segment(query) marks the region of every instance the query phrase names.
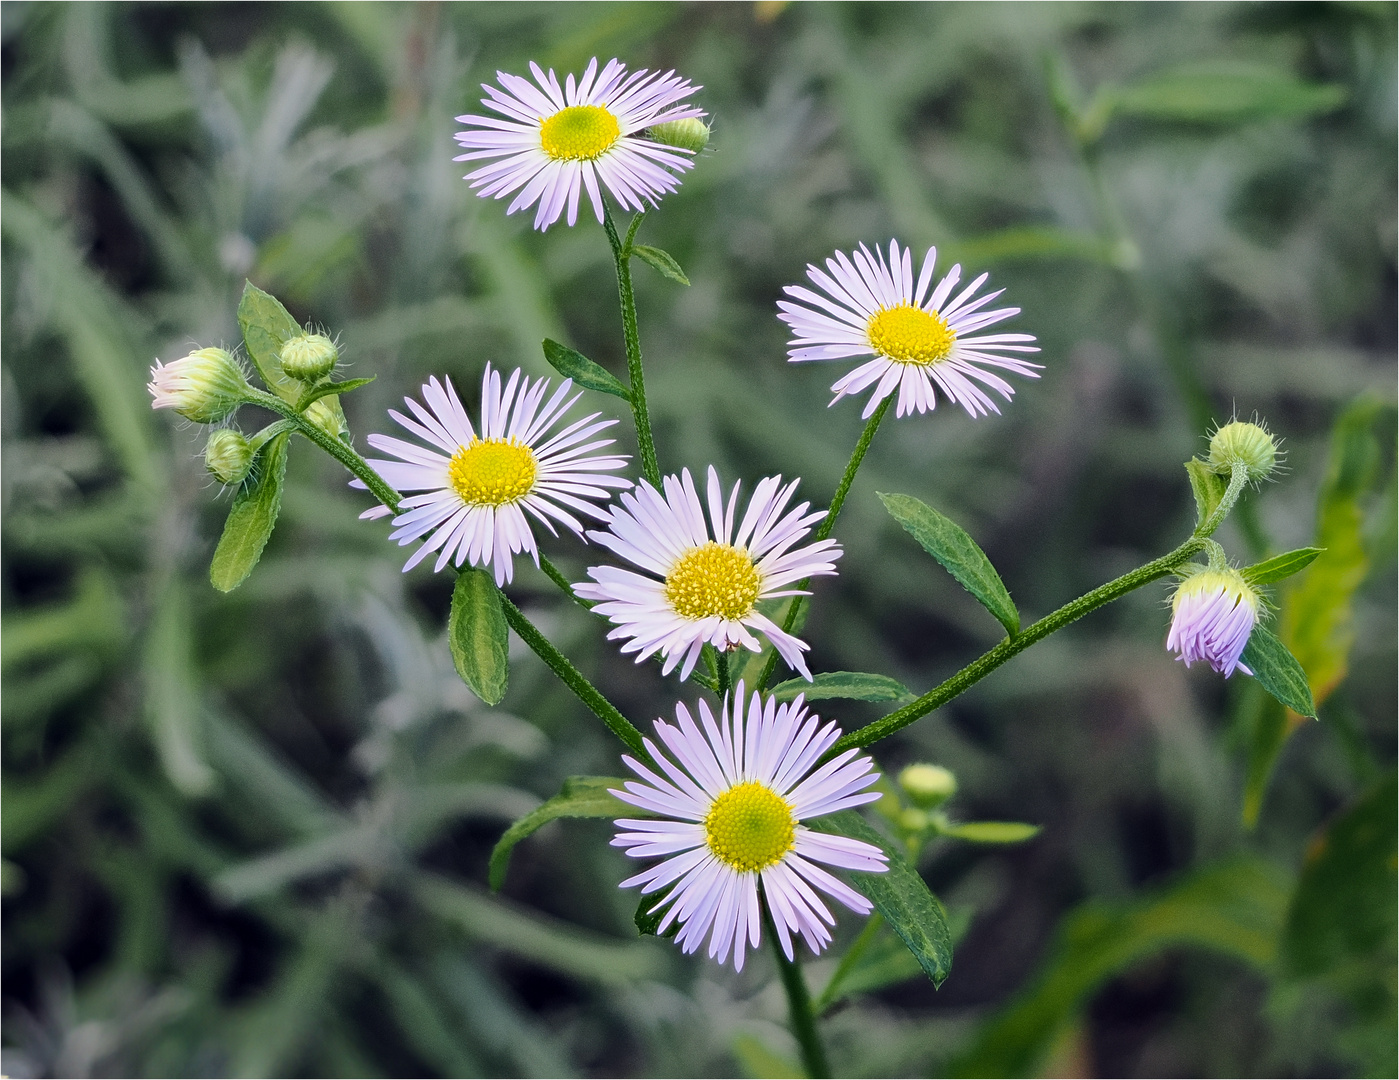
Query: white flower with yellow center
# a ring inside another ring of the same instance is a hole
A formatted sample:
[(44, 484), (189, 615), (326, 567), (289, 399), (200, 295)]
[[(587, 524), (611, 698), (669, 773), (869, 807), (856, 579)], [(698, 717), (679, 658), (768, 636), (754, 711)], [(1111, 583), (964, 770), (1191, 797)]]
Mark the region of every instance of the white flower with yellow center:
[(659, 651), (664, 658), (663, 675), (682, 663), (681, 678), (688, 678), (707, 642), (722, 650), (742, 646), (756, 653), (762, 649), (754, 630), (767, 637), (785, 661), (807, 679), (811, 678), (802, 654), (809, 647), (756, 609), (760, 600), (807, 594), (787, 587), (806, 578), (835, 574), (834, 560), (842, 554), (838, 543), (830, 539), (792, 549), (826, 513), (808, 513), (809, 502), (783, 512), (800, 481), (783, 486), (780, 475), (761, 480), (735, 530), (740, 485), (735, 483), (726, 505), (716, 470), (708, 468), (708, 524), (689, 471), (663, 478), (664, 496), (644, 480), (612, 507), (607, 531), (590, 531), (588, 537), (644, 570), (644, 574), (607, 566), (589, 567), (591, 581), (574, 586), (579, 597), (599, 601), (594, 610), (617, 624), (608, 639), (628, 639), (621, 652), (636, 652), (638, 663)]
[(617, 820), (621, 832), (611, 842), (634, 858), (665, 857), (663, 862), (621, 883), (622, 888), (641, 885), (643, 895), (668, 890), (651, 911), (666, 910), (658, 932), (679, 921), (678, 944), (690, 954), (709, 936), (708, 955), (723, 964), (732, 953), (735, 969), (742, 970), (746, 947), (760, 945), (760, 882), (785, 956), (793, 959), (793, 934), (801, 934), (814, 954), (830, 942), (834, 918), (817, 892), (822, 892), (864, 915), (872, 909), (871, 902), (816, 863), (865, 872), (886, 871), (887, 857), (879, 848), (861, 841), (811, 830), (801, 822), (877, 800), (880, 793), (866, 790), (879, 779), (871, 759), (852, 748), (811, 770), (841, 734), (837, 725), (808, 712), (800, 696), (785, 705), (752, 693), (745, 710), (745, 688), (741, 681), (716, 721), (706, 701), (697, 705), (703, 731), (683, 704), (676, 705), (676, 726), (657, 719), (655, 731), (679, 764), (664, 756), (649, 738), (644, 745), (664, 777), (629, 756), (623, 760), (645, 782), (631, 781), (611, 794), (660, 818)]
[(831, 360), (870, 355), (874, 357), (833, 384), (834, 401), (875, 386), (862, 414), (867, 419), (884, 399), (898, 389), (896, 416), (935, 409), (936, 388), (974, 417), (1000, 410), (980, 383), (1010, 400), (1014, 387), (987, 368), (997, 368), (1036, 379), (1039, 365), (1003, 353), (1038, 353), (1033, 335), (1013, 333), (979, 334), (985, 328), (1020, 313), (1020, 308), (983, 309), (1004, 290), (975, 296), (990, 275), (982, 274), (954, 296), (962, 272), (957, 264), (933, 287), (936, 249), (930, 247), (915, 285), (910, 250), (890, 241), (888, 262), (878, 247), (873, 255), (863, 244), (850, 256), (838, 251), (826, 262), (827, 272), (808, 264), (808, 277), (826, 296), (796, 284), (783, 290), (803, 303), (779, 301), (780, 317), (792, 330), (789, 361)]
[[(450, 380), (433, 378), (421, 388), (427, 408), (412, 398), (404, 398), (416, 421), (392, 409), (389, 416), (435, 450), (376, 433), (368, 437), (369, 444), (402, 460), (368, 460), (385, 482), (400, 492), (423, 492), (403, 499), (391, 538), (402, 546), (429, 537), (403, 567), (406, 572), (432, 552), (440, 552), (434, 569), (440, 570), (450, 561), (457, 565), (492, 566), (498, 586), (513, 579), (513, 554), (526, 550), (538, 566), (539, 554), (526, 511), (552, 532), (557, 521), (582, 537), (583, 525), (569, 510), (603, 520), (608, 515), (587, 500), (610, 499), (613, 489), (631, 487), (631, 480), (606, 474), (626, 465), (625, 455), (592, 453), (614, 442), (593, 437), (616, 422), (591, 414), (546, 437), (580, 396), (568, 397), (573, 382), (565, 380), (545, 402), (550, 380), (530, 381), (517, 368), (502, 389), (500, 374), (487, 365), (482, 384), (482, 413), (479, 433), (470, 421)], [(391, 512), (380, 505), (362, 513), (361, 518), (379, 518)]]
[(650, 75), (644, 70), (628, 74), (625, 66), (613, 58), (600, 71), (595, 57), (580, 78), (570, 73), (561, 87), (552, 68), (546, 76), (536, 63), (529, 64), (536, 84), (522, 77), (497, 71), (501, 89), (483, 83), (485, 106), (505, 118), (464, 114), (455, 119), (474, 128), (454, 136), (467, 151), (455, 161), (490, 161), (465, 176), (480, 196), (502, 198), (518, 190), (506, 213), (538, 205), (533, 227), (544, 231), (566, 210), (570, 227), (576, 222), (581, 188), (585, 187), (599, 223), (604, 219), (599, 180), (623, 208), (639, 211), (679, 185), (678, 174), (692, 167), (692, 151), (641, 137), (637, 133), (652, 125), (705, 115), (701, 109), (682, 103), (698, 88), (671, 72)]

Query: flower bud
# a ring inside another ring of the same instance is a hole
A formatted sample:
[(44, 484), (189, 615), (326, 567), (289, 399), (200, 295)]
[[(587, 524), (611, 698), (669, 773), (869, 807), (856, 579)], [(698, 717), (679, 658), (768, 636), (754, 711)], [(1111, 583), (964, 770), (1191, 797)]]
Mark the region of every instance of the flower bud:
[(1234, 421), (1219, 428), (1211, 437), (1208, 460), (1210, 466), (1216, 473), (1229, 474), (1236, 463), (1242, 463), (1246, 468), (1249, 481), (1255, 483), (1265, 479), (1272, 471), (1277, 461), (1277, 446), (1272, 436), (1259, 424)]
[(195, 422), (206, 424), (216, 423), (226, 418), (244, 401), (250, 389), (239, 366), (228, 352), (219, 348), (205, 348), (165, 365), (158, 361), (152, 369), (148, 389), (153, 398), (153, 408), (172, 408), (181, 415)]
[(305, 382), (313, 382), (329, 374), (334, 368), (338, 360), (338, 351), (333, 341), (320, 333), (308, 333), (289, 339), (282, 347), (279, 353), (279, 361), (284, 372), (291, 378)]
[(917, 806), (929, 809), (937, 806), (953, 796), (957, 790), (957, 782), (954, 774), (944, 767), (928, 764), (915, 764), (902, 769), (897, 781), (910, 798)]
[(1204, 660), (1216, 671), (1228, 677), (1237, 669), (1251, 675), (1251, 670), (1239, 661), (1260, 613), (1261, 601), (1259, 595), (1237, 571), (1229, 567), (1200, 569), (1180, 583), (1172, 599), (1173, 618), (1167, 641), (1167, 648), (1175, 652), (1187, 666), (1198, 660)]
[(703, 120), (694, 117), (655, 124), (646, 130), (647, 137), (662, 144), (697, 153), (705, 148), (709, 142), (711, 130)]
[(213, 476), (225, 485), (235, 485), (241, 483), (248, 473), (253, 455), (252, 447), (248, 439), (239, 432), (229, 429), (213, 431), (208, 441), (204, 454), (206, 467)]
[(916, 808), (907, 808), (900, 813), (899, 823), (904, 830), (911, 833), (921, 833), (929, 827), (929, 818), (926, 811)]

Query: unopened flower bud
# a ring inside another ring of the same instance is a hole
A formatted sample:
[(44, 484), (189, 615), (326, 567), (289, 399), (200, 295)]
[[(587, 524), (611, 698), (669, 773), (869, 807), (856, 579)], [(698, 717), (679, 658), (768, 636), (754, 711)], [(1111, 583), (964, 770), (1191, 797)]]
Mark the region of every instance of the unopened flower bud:
[(1259, 616), (1261, 602), (1257, 591), (1234, 569), (1213, 567), (1198, 570), (1179, 585), (1172, 599), (1173, 617), (1166, 645), (1188, 666), (1198, 660), (1205, 660), (1217, 672), (1230, 676), (1236, 669), (1252, 675), (1252, 671), (1239, 661)]
[(926, 830), (929, 824), (929, 818), (926, 811), (916, 808), (908, 808), (902, 811), (899, 820), (900, 825), (905, 831), (913, 833), (920, 833)]
[(224, 485), (238, 485), (247, 476), (253, 456), (252, 448), (248, 439), (239, 432), (229, 429), (212, 432), (207, 444), (204, 455), (207, 470)]
[(1272, 471), (1277, 461), (1277, 447), (1274, 439), (1263, 426), (1253, 423), (1234, 421), (1219, 428), (1211, 438), (1208, 461), (1211, 468), (1219, 474), (1229, 474), (1236, 463), (1242, 463), (1246, 468), (1249, 481), (1255, 483), (1265, 479)]
[(953, 796), (957, 790), (957, 782), (954, 774), (944, 767), (930, 764), (915, 764), (902, 769), (897, 781), (910, 798), (917, 806), (929, 809), (937, 806)]
[(338, 351), (333, 341), (323, 334), (309, 333), (294, 337), (284, 343), (279, 353), (279, 361), (284, 372), (290, 377), (299, 381), (312, 382), (329, 374), (334, 368), (338, 360)]
[(703, 120), (694, 117), (655, 124), (647, 129), (647, 137), (662, 144), (697, 153), (704, 149), (709, 142), (711, 130)]
[(197, 423), (212, 424), (225, 419), (244, 401), (250, 389), (239, 366), (228, 352), (219, 348), (205, 348), (165, 365), (158, 361), (152, 369), (148, 389), (153, 398), (153, 408), (172, 408), (181, 415)]

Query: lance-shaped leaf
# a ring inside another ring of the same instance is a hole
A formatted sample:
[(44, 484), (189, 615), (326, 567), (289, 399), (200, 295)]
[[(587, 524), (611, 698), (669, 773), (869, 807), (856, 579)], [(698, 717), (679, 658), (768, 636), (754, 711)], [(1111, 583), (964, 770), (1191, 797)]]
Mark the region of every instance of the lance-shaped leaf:
[(952, 939), (945, 910), (918, 873), (907, 861), (900, 846), (886, 838), (854, 811), (846, 810), (814, 820), (811, 824), (817, 830), (828, 831), (878, 846), (888, 858), (888, 869), (883, 873), (847, 871), (846, 875), (855, 889), (870, 900), (913, 955), (935, 985), (940, 985), (949, 974), (952, 961)]
[(374, 381), (374, 377), (367, 377), (317, 385), (307, 390), (295, 404), (296, 411), (303, 411), (316, 401), (327, 396), (343, 394), (368, 384)]
[(1303, 668), (1276, 636), (1262, 626), (1255, 626), (1242, 655), (1242, 662), (1250, 668), (1260, 685), (1279, 702), (1301, 716), (1316, 717), (1316, 708)]
[(1253, 586), (1264, 585), (1284, 579), (1304, 569), (1321, 554), (1323, 549), (1315, 547), (1306, 547), (1287, 552), (1242, 569), (1239, 573)]
[(278, 516), (286, 468), (289, 435), (282, 433), (269, 440), (255, 459), (252, 472), (235, 497), (210, 566), (210, 581), (221, 592), (230, 592), (245, 580), (257, 564), (274, 528)]
[(575, 384), (585, 388), (613, 395), (629, 401), (631, 397), (629, 389), (606, 370), (577, 351), (547, 338), (542, 343), (545, 357), (549, 364), (562, 375), (573, 380)]
[(621, 789), (625, 781), (610, 777), (572, 776), (565, 779), (560, 793), (512, 824), (493, 849), (489, 865), (489, 885), (494, 892), (503, 885), (513, 848), (521, 841), (549, 822), (561, 818), (588, 818), (647, 817), (651, 815), (616, 798), (607, 789)]
[(1195, 457), (1185, 463), (1197, 509), (1197, 525), (1203, 524), (1220, 504), (1227, 489), (1226, 481), (1212, 470), (1207, 463)]
[(644, 245), (632, 245), (631, 254), (640, 258), (659, 272), (665, 277), (682, 285), (689, 286), (690, 282), (678, 263), (670, 254), (661, 249)]
[(1271, 118), (1296, 117), (1327, 113), (1345, 103), (1349, 92), (1341, 85), (1300, 82), (1286, 69), (1249, 63), (1212, 61), (1185, 65), (1157, 72), (1132, 85), (1114, 90), (1110, 99), (1115, 112), (1169, 121), (1192, 123), (1234, 123)]
[(998, 844), (1020, 843), (1033, 838), (1041, 831), (1041, 826), (1026, 823), (986, 821), (980, 822), (953, 823), (945, 820), (939, 821), (935, 818), (935, 830), (938, 835), (975, 843)]
[(466, 684), (488, 705), (498, 704), (504, 697), (508, 683), (507, 627), (498, 589), (487, 570), (478, 568), (468, 568), (459, 572), (452, 599), (449, 621), (449, 643), (456, 670)]
[(771, 688), (768, 694), (779, 701), (791, 701), (799, 694), (804, 694), (807, 701), (834, 699), (872, 701), (895, 701), (903, 703), (914, 700), (915, 695), (895, 679), (876, 674), (844, 671), (818, 673), (811, 682), (799, 678), (786, 681)]
[(917, 499), (907, 495), (878, 493), (890, 514), (982, 604), (1000, 621), (1012, 638), (1019, 633), (1020, 623), (1018, 612), (997, 572), (983, 551), (961, 527)]

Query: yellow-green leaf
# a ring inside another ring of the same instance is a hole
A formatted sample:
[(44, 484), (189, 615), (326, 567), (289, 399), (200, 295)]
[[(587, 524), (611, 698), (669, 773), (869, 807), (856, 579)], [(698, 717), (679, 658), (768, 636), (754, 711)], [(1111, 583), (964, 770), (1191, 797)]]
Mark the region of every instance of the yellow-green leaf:
[(274, 437), (264, 446), (254, 462), (253, 471), (235, 498), (210, 566), (210, 581), (221, 592), (230, 592), (244, 581), (256, 566), (276, 524), (285, 476), (289, 435), (284, 433)]
[(453, 594), (449, 619), (449, 643), (455, 667), (462, 679), (486, 704), (496, 705), (504, 698), (508, 683), (508, 630), (498, 588), (486, 569), (467, 568), (459, 572)]

